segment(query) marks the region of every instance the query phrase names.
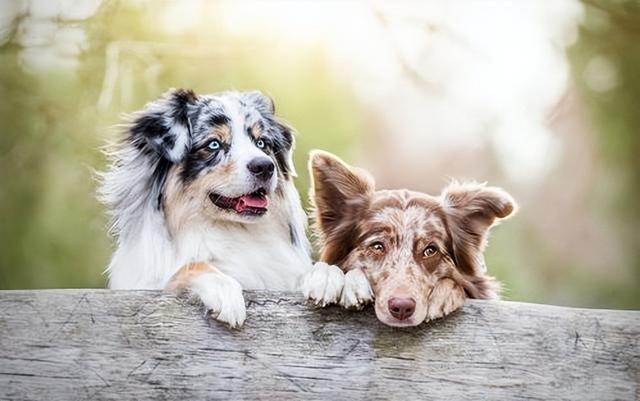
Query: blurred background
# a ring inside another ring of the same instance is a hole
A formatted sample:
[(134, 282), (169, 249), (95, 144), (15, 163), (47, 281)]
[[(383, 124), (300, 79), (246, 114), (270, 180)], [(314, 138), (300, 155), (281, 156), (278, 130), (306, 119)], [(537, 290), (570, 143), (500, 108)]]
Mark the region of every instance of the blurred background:
[(223, 2), (206, 1), (4, 0), (0, 6), (0, 289), (105, 286), (103, 273), (114, 246), (108, 236), (106, 211), (95, 199), (96, 183), (92, 172), (106, 167), (101, 147), (116, 136), (121, 114), (137, 110), (170, 87), (190, 87), (202, 94), (231, 89), (259, 89), (274, 97), (279, 114), (294, 125), (299, 132), (295, 160), (300, 177), (297, 183), (305, 201), (308, 187), (306, 159), (309, 149), (323, 148), (373, 172), (380, 188), (408, 188), (435, 194), (452, 178), (486, 181), (509, 190), (521, 204), (519, 215), (494, 230), (486, 256), (489, 271), (505, 284), (504, 299), (600, 308), (640, 308), (640, 155), (640, 2), (616, 0), (403, 2), (287, 1)]

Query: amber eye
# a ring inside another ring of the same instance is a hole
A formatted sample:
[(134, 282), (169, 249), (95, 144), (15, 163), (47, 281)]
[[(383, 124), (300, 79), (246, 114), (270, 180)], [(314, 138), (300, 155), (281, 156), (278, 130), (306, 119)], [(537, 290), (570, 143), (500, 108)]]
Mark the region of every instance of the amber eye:
[(385, 248), (383, 243), (381, 242), (374, 242), (374, 243), (370, 245), (370, 248), (377, 253), (381, 253), (380, 254), (385, 252)]
[(426, 257), (430, 257), (434, 255), (438, 252), (438, 249), (436, 245), (432, 244), (430, 244), (424, 249), (423, 254)]

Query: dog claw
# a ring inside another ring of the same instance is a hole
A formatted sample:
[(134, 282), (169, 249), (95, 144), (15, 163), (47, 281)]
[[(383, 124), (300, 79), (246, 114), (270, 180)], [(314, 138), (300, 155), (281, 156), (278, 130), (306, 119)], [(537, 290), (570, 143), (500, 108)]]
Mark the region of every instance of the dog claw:
[(336, 266), (330, 265), (323, 262), (317, 262), (312, 269), (304, 278), (301, 287), (304, 297), (314, 305), (320, 307), (324, 307), (330, 304), (338, 303), (344, 286), (344, 274), (341, 269)]
[(345, 308), (354, 309), (361, 309), (373, 300), (373, 292), (366, 276), (361, 269), (357, 268), (349, 271), (345, 275), (345, 283), (340, 300), (340, 304)]

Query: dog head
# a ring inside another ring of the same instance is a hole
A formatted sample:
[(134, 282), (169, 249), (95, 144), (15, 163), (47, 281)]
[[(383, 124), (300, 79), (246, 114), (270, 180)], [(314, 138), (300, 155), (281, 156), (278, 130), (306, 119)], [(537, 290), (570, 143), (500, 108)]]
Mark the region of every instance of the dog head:
[(128, 140), (142, 155), (153, 161), (154, 186), (161, 188), (158, 192), (158, 206), (163, 208), (170, 228), (174, 230), (191, 220), (205, 218), (246, 223), (257, 221), (268, 212), (278, 190), (279, 183), (294, 174), (291, 159), (291, 153), (294, 140), (291, 128), (275, 117), (273, 101), (259, 92), (228, 92), (211, 95), (197, 95), (189, 90), (170, 90), (160, 99), (150, 103), (141, 111), (133, 115)]
[(496, 220), (510, 216), (517, 207), (512, 198), (502, 190), (478, 184), (450, 184), (439, 197), (403, 190), (375, 191), (374, 181), (365, 171), (351, 167), (332, 155), (322, 152), (314, 152), (310, 160), (312, 183), (311, 196), (315, 210), (315, 231), (322, 245), (321, 260), (348, 270), (359, 268), (364, 271), (374, 292), (376, 316), (384, 323), (395, 326), (414, 326), (425, 320), (434, 287), (439, 280), (450, 279), (471, 298), (496, 298), (497, 285), (494, 280), (486, 276), (483, 255), (489, 229)]

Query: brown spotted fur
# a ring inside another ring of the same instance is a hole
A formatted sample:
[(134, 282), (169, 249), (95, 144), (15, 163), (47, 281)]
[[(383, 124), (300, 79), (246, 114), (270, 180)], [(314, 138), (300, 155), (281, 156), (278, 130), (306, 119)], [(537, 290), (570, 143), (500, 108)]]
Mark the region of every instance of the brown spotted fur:
[[(500, 189), (473, 183), (462, 184), (455, 182), (446, 187), (438, 197), (406, 190), (386, 190), (376, 191), (373, 179), (365, 171), (349, 166), (331, 154), (317, 151), (311, 155), (310, 168), (312, 181), (311, 198), (314, 208), (314, 230), (321, 247), (321, 261), (339, 266), (345, 272), (355, 269), (362, 269), (369, 280), (375, 299), (375, 310), (381, 321), (389, 323), (394, 319), (387, 311), (387, 302), (392, 297), (410, 297), (416, 300), (416, 310), (410, 321), (403, 325), (412, 325), (447, 315), (462, 305), (466, 297), (484, 299), (497, 298), (499, 285), (494, 279), (487, 275), (483, 257), (489, 229), (497, 220), (509, 217), (517, 209), (514, 200), (505, 192)], [(435, 255), (425, 256), (424, 251), (429, 245), (437, 247)], [(376, 250), (377, 243), (383, 244), (384, 251)]]

